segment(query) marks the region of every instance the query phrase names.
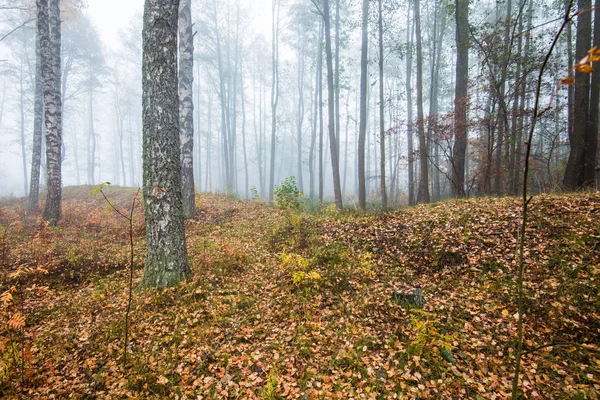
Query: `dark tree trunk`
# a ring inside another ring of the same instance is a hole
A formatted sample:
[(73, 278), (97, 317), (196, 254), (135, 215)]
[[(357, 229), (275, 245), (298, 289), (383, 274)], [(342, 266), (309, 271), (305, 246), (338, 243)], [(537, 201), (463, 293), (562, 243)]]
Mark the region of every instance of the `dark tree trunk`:
[(329, 127), (329, 138), (330, 150), (333, 178), (333, 182), (335, 203), (338, 210), (342, 210), (343, 206), (339, 165), (339, 155), (336, 136), (335, 113), (335, 96), (333, 62), (331, 37), (330, 14), (329, 0), (324, 0), (323, 9), (323, 14), (325, 29), (326, 53), (328, 93), (329, 119), (328, 123)]
[(358, 189), (359, 205), (362, 210), (366, 210), (366, 182), (365, 159), (365, 148), (367, 120), (368, 74), (368, 23), (369, 5), (368, 0), (363, 0), (362, 5), (362, 30), (361, 65), (360, 103), (360, 120), (358, 144)]
[(410, 26), (407, 30), (407, 54), (406, 77), (407, 109), (407, 141), (408, 175), (408, 201), (409, 205), (415, 205), (414, 166), (414, 130), (413, 113), (412, 90), (412, 68), (413, 64), (412, 51), (412, 47), (414, 35), (414, 24), (410, 24), (410, 2), (408, 5), (409, 9), (407, 13), (407, 26)]
[[(586, 132), (590, 121), (589, 117), (590, 91), (590, 76), (576, 69), (575, 76), (574, 111), (574, 119), (573, 132), (569, 135), (570, 151), (563, 180), (564, 189), (568, 191), (573, 191), (581, 189), (585, 183), (584, 173), (585, 157), (585, 142)], [(591, 44), (591, 12), (584, 12), (578, 15), (576, 46), (576, 60), (580, 60), (586, 56)], [(578, 10), (588, 10), (591, 6), (591, 0), (578, 0)]]
[(144, 14), (143, 43), (143, 179), (145, 221), (146, 227), (147, 253), (143, 284), (147, 286), (171, 286), (178, 283), (191, 273), (188, 260), (185, 235), (181, 188), (178, 79), (177, 74), (177, 33), (179, 0), (146, 0)]
[(191, 11), (191, 0), (181, 0), (179, 7), (179, 106), (180, 156), (182, 184), (182, 198), (184, 219), (192, 218), (196, 214), (195, 201), (194, 168), (193, 170), (194, 129), (193, 112), (194, 114), (193, 93), (193, 78), (194, 50)]
[[(584, 145), (583, 186), (593, 188), (595, 184), (596, 180), (597, 154), (598, 150), (598, 116), (600, 97), (600, 63), (594, 63), (595, 70), (592, 74), (591, 78), (590, 95), (590, 104), (589, 121), (585, 132)], [(594, 31), (593, 43), (596, 45), (600, 43), (600, 0), (595, 0), (594, 23), (593, 29)]]
[(456, 35), (457, 51), (456, 74), (455, 99), (455, 139), (452, 157), (452, 193), (454, 197), (465, 197), (465, 164), (467, 144), (467, 135), (468, 131), (467, 122), (468, 95), (467, 91), (468, 81), (468, 54), (469, 50), (468, 15), (469, 0), (456, 0)]
[(420, 170), (419, 189), (417, 199), (418, 203), (430, 203), (429, 186), (429, 178), (428, 167), (429, 161), (427, 141), (424, 126), (423, 97), (422, 67), (423, 63), (421, 30), (420, 11), (420, 0), (415, 0), (414, 7), (414, 13), (416, 34), (417, 78), (417, 117), (418, 121), (417, 126), (419, 142), (419, 159)]
[(380, 103), (379, 107), (380, 129), (380, 170), (381, 168), (380, 177), (381, 175), (380, 186), (382, 207), (383, 211), (387, 211), (388, 206), (388, 202), (386, 184), (386, 172), (385, 167), (386, 161), (385, 136), (384, 113), (385, 102), (384, 99), (384, 59), (383, 36), (383, 23), (382, 0), (378, 0), (378, 16), (379, 38), (379, 72), (380, 90), (379, 97)]

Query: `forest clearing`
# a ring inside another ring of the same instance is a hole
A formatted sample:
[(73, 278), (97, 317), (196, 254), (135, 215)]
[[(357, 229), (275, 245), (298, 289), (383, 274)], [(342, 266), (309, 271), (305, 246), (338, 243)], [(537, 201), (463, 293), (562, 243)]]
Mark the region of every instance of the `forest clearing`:
[[(386, 399), (390, 398), (503, 399), (510, 396), (517, 322), (515, 288), (517, 261), (516, 250), (522, 203), (513, 197), (454, 200), (379, 213), (336, 212), (335, 206), (312, 212), (273, 208), (259, 201), (239, 200), (230, 195), (202, 194), (196, 195), (197, 216), (186, 221), (187, 247), (193, 275), (174, 288), (140, 288), (145, 252), (143, 212), (138, 205), (134, 213), (134, 288), (129, 321), (128, 356), (124, 366), (123, 351), (129, 280), (129, 243), (127, 222), (110, 209), (101, 195), (84, 186), (63, 189), (63, 217), (56, 227), (49, 226), (38, 211), (27, 211), (26, 199), (3, 200), (0, 210), (2, 233), (0, 368), (0, 397), (9, 398), (137, 398)], [(600, 193), (538, 196), (531, 201), (526, 243), (523, 366), (520, 387), (526, 399), (593, 399), (600, 393), (600, 306), (598, 281), (600, 274)], [(118, 209), (128, 214), (135, 189), (107, 187), (102, 190)], [(422, 308), (392, 301), (393, 291), (408, 293), (421, 286), (425, 301)]]

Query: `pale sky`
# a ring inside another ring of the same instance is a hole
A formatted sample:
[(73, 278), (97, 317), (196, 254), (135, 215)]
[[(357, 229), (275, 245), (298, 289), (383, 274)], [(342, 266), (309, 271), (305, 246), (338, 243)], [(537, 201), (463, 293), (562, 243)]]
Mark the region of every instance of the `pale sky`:
[(120, 40), (119, 31), (125, 29), (129, 24), (134, 15), (141, 15), (143, 8), (144, 0), (87, 0), (88, 6), (86, 12), (96, 27), (106, 47), (112, 49), (118, 48)]
[[(119, 31), (124, 30), (129, 24), (134, 15), (142, 16), (144, 0), (87, 0), (88, 6), (86, 12), (99, 32), (100, 36), (106, 47), (113, 50), (119, 48), (119, 44), (120, 40)], [(252, 13), (251, 24), (255, 30), (270, 38), (271, 24), (271, 4), (269, 0), (241, 0), (245, 2), (252, 4)]]

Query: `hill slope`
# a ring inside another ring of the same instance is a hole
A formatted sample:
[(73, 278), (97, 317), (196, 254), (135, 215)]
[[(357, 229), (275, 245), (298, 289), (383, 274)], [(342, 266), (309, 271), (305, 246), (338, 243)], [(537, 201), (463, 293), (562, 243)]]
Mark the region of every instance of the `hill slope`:
[[(188, 246), (195, 277), (176, 288), (164, 290), (136, 289), (132, 306), (128, 366), (124, 374), (122, 363), (124, 317), (127, 301), (128, 252), (126, 222), (117, 218), (99, 196), (89, 197), (89, 188), (66, 188), (63, 221), (56, 230), (46, 227), (35, 213), (27, 213), (17, 201), (0, 209), (2, 227), (9, 225), (0, 280), (0, 294), (13, 287), (11, 298), (3, 303), (0, 342), (0, 393), (7, 397), (146, 398), (477, 398), (506, 398), (510, 390), (516, 327), (513, 282), (516, 269), (515, 247), (520, 210), (515, 199), (483, 199), (449, 202), (400, 210), (384, 215), (323, 214), (313, 215), (279, 211), (257, 202), (239, 201), (224, 195), (198, 195), (198, 216), (187, 222)], [(527, 398), (595, 398), (600, 390), (600, 307), (598, 278), (600, 274), (600, 194), (563, 196), (538, 196), (532, 202), (532, 222), (528, 230), (527, 253), (524, 377), (521, 385)], [(422, 309), (390, 301), (393, 290), (408, 292), (421, 285), (426, 302)], [(140, 281), (144, 252), (142, 215), (138, 211), (135, 227), (135, 283)], [(132, 189), (107, 188), (107, 195), (123, 208), (132, 200)], [(18, 312), (25, 317), (25, 327), (10, 326), (9, 322)]]

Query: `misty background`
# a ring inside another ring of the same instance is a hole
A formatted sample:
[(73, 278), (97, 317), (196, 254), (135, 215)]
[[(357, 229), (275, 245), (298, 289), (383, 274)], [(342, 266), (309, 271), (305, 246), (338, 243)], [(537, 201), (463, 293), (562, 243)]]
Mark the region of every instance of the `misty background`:
[[(299, 189), (307, 195), (318, 192), (318, 177), (310, 181), (310, 162), (318, 175), (320, 120), (318, 102), (323, 106), (324, 134), (321, 148), (325, 199), (333, 198), (330, 153), (328, 148), (326, 77), (323, 100), (316, 99), (318, 54), (325, 44), (319, 36), (321, 19), (310, 0), (282, 0), (276, 20), (272, 18), (273, 1), (213, 0), (194, 0), (192, 6), (195, 36), (194, 79), (195, 177), (197, 190), (235, 193), (243, 198), (257, 197), (268, 199), (270, 154), (273, 22), (279, 29), (279, 102), (276, 115), (275, 185), (294, 175)], [(141, 62), (142, 0), (71, 0), (62, 2), (63, 33), (62, 58), (64, 123), (63, 144), (63, 186), (105, 182), (125, 186), (141, 185)], [(0, 196), (26, 196), (31, 165), (35, 68), (35, 2), (25, 0), (7, 2), (0, 10), (0, 38), (0, 61)], [(421, 1), (423, 53), (423, 105), (426, 119), (434, 114), (438, 120), (434, 133), (429, 132), (431, 189), (434, 201), (451, 195), (448, 177), (451, 167), (456, 51), (453, 1)], [(385, 113), (387, 183), (391, 203), (406, 204), (408, 189), (408, 160), (417, 156), (408, 152), (407, 130), (412, 121), (407, 118), (407, 102), (415, 102), (415, 94), (408, 95), (407, 86), (416, 87), (415, 73), (407, 74), (408, 55), (415, 70), (414, 28), (407, 1), (384, 1)], [(503, 39), (494, 29), (501, 27), (507, 2), (482, 0), (472, 3), (469, 16), (474, 36), (480, 40), (471, 43), (469, 77), (470, 119), (467, 176), (469, 194), (482, 194), (484, 185), (477, 180), (487, 165), (481, 154), (486, 145), (484, 132), (494, 111), (490, 102), (490, 55), (501, 50)], [(333, 40), (340, 45), (339, 108), (339, 144), (342, 190), (346, 203), (355, 205), (357, 185), (357, 145), (360, 95), (361, 5), (357, 0), (341, 0), (332, 13), (340, 19), (339, 34), (332, 28)], [(538, 129), (534, 158), (540, 167), (533, 184), (539, 190), (548, 190), (557, 185), (568, 152), (566, 91), (557, 91), (558, 81), (568, 74), (567, 42), (562, 38), (546, 79), (542, 103), (554, 100), (554, 108)], [(367, 199), (374, 202), (379, 196), (379, 158), (378, 35), (376, 2), (372, 2), (369, 23), (369, 85), (367, 137)], [(515, 16), (529, 11), (527, 37), (531, 40), (529, 52), (510, 62), (526, 64), (538, 62), (560, 24), (564, 9), (560, 1), (537, 1), (525, 11), (519, 2), (509, 3)], [(233, 142), (225, 144), (222, 133), (224, 125), (232, 133)], [(525, 107), (531, 107), (533, 84), (529, 84)], [(42, 188), (46, 173), (42, 165)], [(534, 79), (530, 65), (528, 80)]]

